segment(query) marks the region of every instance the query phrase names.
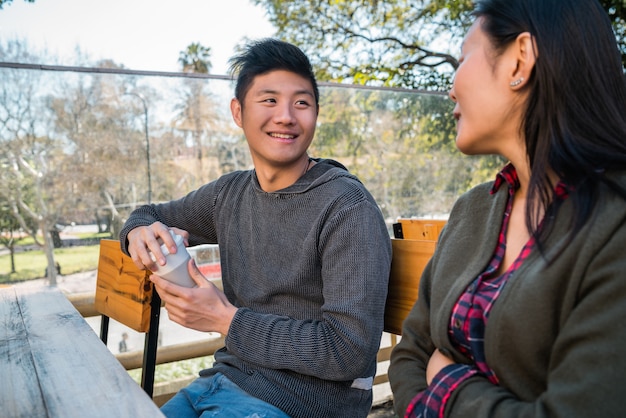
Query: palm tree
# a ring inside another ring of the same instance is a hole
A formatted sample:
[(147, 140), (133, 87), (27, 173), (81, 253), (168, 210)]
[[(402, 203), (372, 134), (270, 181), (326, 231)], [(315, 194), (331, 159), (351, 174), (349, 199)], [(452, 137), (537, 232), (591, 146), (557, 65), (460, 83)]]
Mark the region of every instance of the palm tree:
[(211, 56), (211, 47), (205, 47), (198, 43), (193, 43), (188, 46), (186, 50), (180, 52), (178, 62), (181, 64), (183, 72), (208, 74), (212, 67), (210, 60)]

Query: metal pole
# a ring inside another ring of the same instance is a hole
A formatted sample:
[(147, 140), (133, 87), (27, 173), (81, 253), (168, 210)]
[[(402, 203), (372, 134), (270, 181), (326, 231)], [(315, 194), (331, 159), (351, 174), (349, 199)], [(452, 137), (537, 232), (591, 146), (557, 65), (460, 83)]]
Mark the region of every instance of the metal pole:
[(153, 396), (154, 379), (155, 375), (156, 359), (158, 343), (159, 321), (160, 317), (161, 299), (153, 285), (152, 295), (149, 331), (145, 336), (144, 349), (144, 353), (142, 367), (141, 385), (145, 392), (151, 397)]
[(127, 93), (123, 93), (126, 95), (131, 95), (136, 97), (140, 99), (142, 103), (144, 110), (144, 125), (146, 145), (147, 176), (148, 188), (148, 193), (147, 197), (148, 203), (151, 203), (152, 190), (151, 179), (150, 156), (150, 146), (148, 124), (148, 109), (147, 104), (144, 98), (140, 94), (132, 92)]

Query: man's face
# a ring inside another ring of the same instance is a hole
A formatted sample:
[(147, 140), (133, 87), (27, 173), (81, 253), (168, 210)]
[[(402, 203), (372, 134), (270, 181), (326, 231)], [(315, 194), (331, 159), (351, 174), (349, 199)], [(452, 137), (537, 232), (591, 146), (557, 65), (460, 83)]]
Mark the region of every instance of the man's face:
[(314, 136), (318, 110), (312, 85), (308, 79), (289, 71), (278, 70), (256, 76), (245, 96), (243, 105), (235, 99), (231, 102), (231, 109), (235, 122), (242, 128), (247, 139), (255, 166), (264, 165), (279, 167), (287, 167), (299, 161), (306, 152)]

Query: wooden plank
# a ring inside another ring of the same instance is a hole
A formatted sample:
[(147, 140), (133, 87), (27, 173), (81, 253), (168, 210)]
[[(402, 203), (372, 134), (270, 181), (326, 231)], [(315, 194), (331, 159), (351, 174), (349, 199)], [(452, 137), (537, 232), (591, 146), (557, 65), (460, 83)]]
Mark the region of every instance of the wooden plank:
[(70, 302), (79, 313), (84, 317), (88, 317), (99, 316), (101, 313), (95, 309), (95, 293), (91, 292), (83, 292), (81, 293), (77, 293), (67, 294), (66, 296)]
[(436, 246), (436, 241), (401, 239), (392, 239), (392, 260), (388, 292), (385, 311), (385, 332), (401, 335), (402, 323), (410, 311), (418, 297), (418, 291), (421, 275), (426, 265), (432, 256)]
[[(156, 358), (156, 364), (162, 364), (186, 359), (202, 357), (213, 355), (217, 350), (225, 346), (225, 339), (222, 335), (216, 338), (206, 339), (159, 347)], [(117, 359), (126, 370), (141, 368), (143, 363), (143, 350), (126, 352), (115, 355)]]
[(398, 220), (402, 227), (403, 239), (428, 240), (437, 241), (440, 233), (447, 221), (444, 220), (420, 219), (402, 218)]
[(148, 332), (150, 323), (150, 303), (152, 296), (153, 286), (148, 277), (151, 273), (147, 270), (141, 270), (136, 267), (131, 259), (121, 251), (119, 241), (102, 239), (100, 243), (100, 253), (98, 265), (95, 304), (96, 309), (101, 313), (139, 332)]
[(176, 393), (190, 384), (198, 377), (194, 375), (192, 376), (188, 376), (176, 379), (176, 380), (156, 384), (154, 388), (153, 401), (156, 405), (160, 407), (162, 406), (173, 397)]
[(4, 288), (0, 290), (0, 376), (2, 376), (2, 388), (0, 392), (0, 404), (2, 408), (2, 416), (17, 417), (43, 417), (47, 416), (43, 397), (37, 385), (33, 383), (36, 372), (34, 361), (31, 353), (27, 335), (16, 293), (17, 288)]
[[(2, 346), (6, 337), (15, 342), (14, 333), (20, 331), (24, 343), (20, 345), (24, 353), (21, 357), (8, 357), (10, 365), (2, 363), (3, 388), (0, 392), (3, 417), (39, 416), (44, 417), (62, 417), (66, 418), (126, 416), (141, 417), (163, 417), (161, 413), (149, 397), (133, 380), (62, 293), (54, 289), (28, 288), (9, 289), (13, 294), (7, 296), (7, 290), (0, 290), (3, 294), (2, 323)], [(22, 373), (28, 373), (28, 381), (18, 386), (14, 384), (8, 389), (4, 382), (20, 382)], [(7, 321), (6, 313), (21, 317), (22, 326), (16, 325), (16, 320)], [(29, 355), (31, 360), (25, 366), (21, 360)], [(13, 409), (6, 407), (8, 398), (12, 400)], [(11, 296), (15, 302), (6, 302)], [(11, 306), (7, 312), (5, 305)]]
[(386, 373), (378, 375), (375, 376), (373, 381), (373, 385), (378, 385), (380, 384), (389, 382), (388, 375), (389, 374)]

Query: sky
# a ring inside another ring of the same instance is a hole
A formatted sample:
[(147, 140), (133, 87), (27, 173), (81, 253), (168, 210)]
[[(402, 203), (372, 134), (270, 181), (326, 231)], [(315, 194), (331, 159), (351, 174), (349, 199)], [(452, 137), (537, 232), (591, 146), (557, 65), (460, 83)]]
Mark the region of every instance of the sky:
[(179, 71), (178, 54), (193, 42), (211, 48), (212, 75), (227, 75), (228, 59), (233, 55), (235, 46), (245, 37), (255, 39), (274, 35), (275, 31), (266, 17), (264, 9), (254, 5), (248, 0), (38, 0), (33, 3), (20, 0), (14, 0), (0, 10), (0, 43), (12, 39), (26, 41), (31, 48), (58, 57), (58, 62), (41, 62), (40, 64), (75, 65), (77, 47), (92, 63), (100, 59), (110, 59), (128, 69), (160, 71)]

